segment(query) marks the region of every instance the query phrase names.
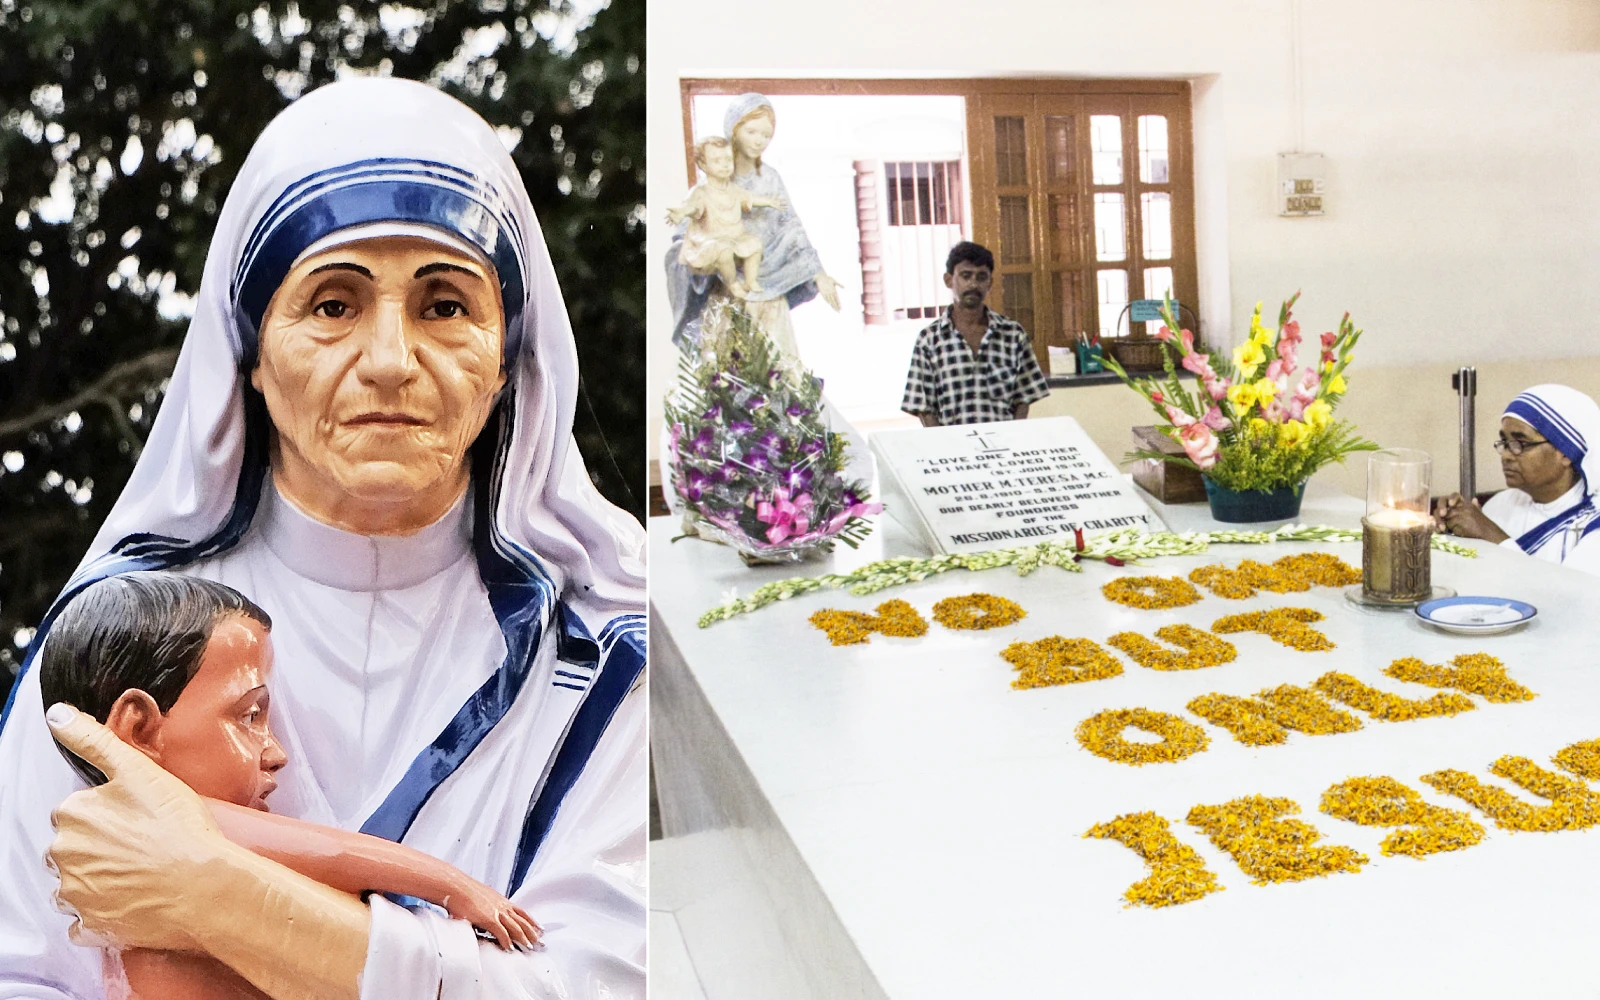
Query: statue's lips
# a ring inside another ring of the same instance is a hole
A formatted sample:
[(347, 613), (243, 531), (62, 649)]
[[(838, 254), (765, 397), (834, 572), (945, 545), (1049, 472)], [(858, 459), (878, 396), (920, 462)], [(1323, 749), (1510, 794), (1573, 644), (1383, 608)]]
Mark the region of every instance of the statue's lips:
[(251, 807), (263, 811), (267, 811), (265, 800), (277, 787), (277, 782), (272, 777), (263, 775), (261, 786)]
[(424, 426), (429, 422), (417, 416), (400, 413), (371, 412), (362, 414), (343, 421), (345, 426), (409, 427), (414, 426)]

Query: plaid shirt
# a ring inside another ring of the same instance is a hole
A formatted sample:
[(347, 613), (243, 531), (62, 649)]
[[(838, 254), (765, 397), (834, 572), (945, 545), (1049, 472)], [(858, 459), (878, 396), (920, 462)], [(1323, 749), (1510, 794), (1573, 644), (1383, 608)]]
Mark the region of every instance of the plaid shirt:
[(941, 425), (980, 423), (1013, 419), (1016, 405), (1034, 403), (1049, 394), (1047, 382), (1035, 356), (1030, 339), (1020, 324), (988, 309), (988, 326), (976, 358), (953, 321), (953, 307), (919, 333), (910, 362), (902, 410), (911, 414), (933, 413)]

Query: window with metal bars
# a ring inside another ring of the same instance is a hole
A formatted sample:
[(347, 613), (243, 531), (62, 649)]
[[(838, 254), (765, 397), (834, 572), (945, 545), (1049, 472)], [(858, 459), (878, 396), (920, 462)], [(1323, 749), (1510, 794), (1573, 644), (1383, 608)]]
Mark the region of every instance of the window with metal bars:
[(858, 220), (861, 234), (864, 319), (869, 326), (900, 320), (934, 319), (948, 304), (948, 293), (943, 284), (944, 262), (950, 248), (964, 239), (962, 165), (959, 160), (937, 161), (855, 162)]

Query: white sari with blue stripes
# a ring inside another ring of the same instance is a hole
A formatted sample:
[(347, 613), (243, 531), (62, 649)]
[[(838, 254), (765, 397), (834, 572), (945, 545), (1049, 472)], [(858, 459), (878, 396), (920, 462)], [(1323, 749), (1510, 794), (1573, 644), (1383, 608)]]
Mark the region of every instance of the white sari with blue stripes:
[(1570, 462), (1578, 480), (1565, 495), (1543, 505), (1520, 489), (1508, 489), (1494, 496), (1483, 507), (1484, 514), (1510, 536), (1501, 546), (1515, 549), (1542, 560), (1600, 575), (1600, 506), (1595, 499), (1600, 486), (1600, 407), (1587, 395), (1565, 385), (1545, 384), (1527, 389), (1512, 400), (1503, 414), (1525, 422)]
[[(169, 568), (223, 581), (246, 593), (274, 617), (273, 726), (291, 756), (271, 805), (276, 812), (396, 839), (442, 858), (515, 899), (547, 929), (542, 951), (523, 955), (480, 943), (466, 923), (376, 897), (362, 996), (367, 1000), (451, 997), (628, 998), (644, 996), (646, 784), (642, 530), (595, 492), (570, 436), (578, 380), (575, 344), (547, 250), (520, 180), (496, 134), (467, 108), (422, 84), (360, 79), (320, 89), (293, 104), (261, 135), (224, 205), (188, 337), (139, 466), (61, 600), (99, 578), (136, 569)], [(507, 317), (507, 388), (471, 454), (472, 489), (444, 519), (411, 537), (370, 539), (317, 523), (279, 497), (269, 481), (266, 408), (247, 385), (258, 327), (272, 293), (300, 252), (334, 232), (382, 221), (431, 227), (477, 247), (495, 266)], [(67, 942), (68, 919), (51, 906), (55, 880), (43, 866), (51, 809), (81, 784), (50, 742), (33, 663), (50, 629), (42, 622), (0, 728), (0, 997), (103, 997), (100, 953)]]

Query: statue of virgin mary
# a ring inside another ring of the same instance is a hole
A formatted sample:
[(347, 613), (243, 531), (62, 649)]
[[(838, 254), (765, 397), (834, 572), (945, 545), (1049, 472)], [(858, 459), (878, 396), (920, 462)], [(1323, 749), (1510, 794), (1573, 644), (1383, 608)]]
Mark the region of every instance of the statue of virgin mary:
[(52, 905), (57, 887), (88, 935), (134, 948), (196, 943), (272, 996), (429, 1000), (442, 997), (637, 998), (644, 996), (646, 800), (643, 531), (593, 488), (570, 432), (579, 380), (574, 340), (548, 251), (519, 174), (495, 132), (466, 106), (421, 83), (362, 78), (328, 85), (294, 102), (262, 133), (230, 190), (211, 244), (195, 313), (156, 423), (131, 479), (55, 608), (95, 581), (134, 570), (169, 569), (227, 583), (269, 611), (275, 624), (270, 720), (289, 757), (270, 807), (289, 816), (391, 838), (447, 861), (534, 912), (547, 931), (542, 950), (504, 952), (424, 903), (373, 896), (334, 921), (262, 865), (236, 870), (207, 831), (164, 829), (161, 813), (125, 817), (159, 839), (183, 839), (217, 878), (185, 882), (105, 834), (84, 871), (47, 870), (54, 809), (102, 816), (118, 810), (117, 781), (89, 790), (53, 746), (33, 660), (51, 637), (47, 614), (0, 725), (0, 996), (92, 999), (106, 996), (99, 949), (77, 945), (80, 925)]
[[(771, 101), (763, 95), (750, 92), (735, 99), (724, 115), (724, 133), (734, 149), (734, 183), (754, 194), (781, 199), (782, 208), (759, 207), (751, 210), (745, 226), (761, 240), (763, 254), (759, 274), (760, 292), (751, 295), (743, 305), (784, 358), (794, 365), (800, 363), (789, 312), (819, 295), (836, 311), (840, 308), (837, 284), (824, 270), (776, 169), (761, 160), (772, 140), (777, 119)], [(673, 341), (681, 350), (694, 351), (703, 335), (702, 318), (710, 298), (728, 294), (714, 275), (696, 274), (680, 260), (681, 235), (672, 242), (666, 262), (669, 294), (674, 318)]]

